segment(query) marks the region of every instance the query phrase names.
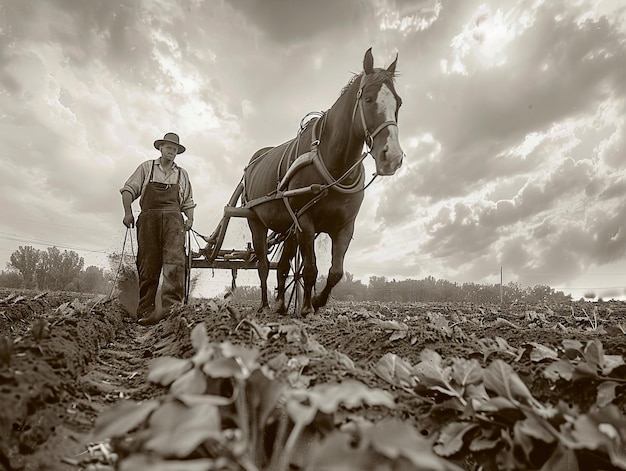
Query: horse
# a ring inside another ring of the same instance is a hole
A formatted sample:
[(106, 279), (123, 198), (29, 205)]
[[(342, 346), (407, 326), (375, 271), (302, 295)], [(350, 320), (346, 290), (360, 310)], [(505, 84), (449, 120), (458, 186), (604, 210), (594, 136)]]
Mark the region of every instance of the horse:
[[(247, 220), (252, 235), (253, 249), (257, 259), (262, 298), (259, 311), (268, 308), (267, 281), (269, 271), (268, 250), (268, 230), (285, 235), (282, 254), (277, 266), (277, 292), (275, 312), (286, 314), (285, 289), (291, 262), (299, 246), (302, 256), (303, 299), (300, 314), (303, 318), (325, 306), (332, 289), (343, 278), (345, 257), (355, 229), (355, 221), (364, 198), (365, 183), (363, 159), (370, 154), (375, 161), (376, 175), (386, 176), (393, 175), (401, 166), (405, 155), (399, 143), (398, 130), (398, 114), (402, 101), (395, 88), (397, 58), (385, 69), (375, 67), (370, 47), (363, 57), (363, 72), (353, 75), (331, 108), (302, 125), (295, 138), (275, 147), (266, 147), (255, 152), (244, 170), (242, 202), (255, 213)], [(320, 233), (327, 233), (332, 242), (331, 255), (332, 259), (325, 286), (320, 293), (312, 297), (318, 271), (315, 250), (315, 237)]]

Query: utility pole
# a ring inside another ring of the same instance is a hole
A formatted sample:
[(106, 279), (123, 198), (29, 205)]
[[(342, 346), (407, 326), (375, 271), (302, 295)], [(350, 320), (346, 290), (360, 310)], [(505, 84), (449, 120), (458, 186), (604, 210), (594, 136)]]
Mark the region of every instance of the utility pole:
[(503, 304), (503, 269), (501, 265), (500, 278), (500, 298), (501, 308)]

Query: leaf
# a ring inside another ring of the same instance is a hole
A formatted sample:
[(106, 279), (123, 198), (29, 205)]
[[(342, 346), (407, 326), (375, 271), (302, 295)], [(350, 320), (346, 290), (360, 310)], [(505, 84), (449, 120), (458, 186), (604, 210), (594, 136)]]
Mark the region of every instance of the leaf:
[(602, 375), (608, 375), (616, 368), (621, 366), (625, 364), (624, 359), (621, 355), (604, 355), (604, 361), (602, 365)]
[(308, 390), (292, 390), (287, 402), (287, 412), (294, 421), (305, 425), (310, 424), (318, 411), (328, 414), (332, 414), (338, 411), (340, 406), (351, 409), (365, 405), (375, 406), (380, 405), (392, 409), (396, 407), (393, 396), (382, 390), (368, 387), (359, 381), (350, 379), (340, 383), (331, 383), (319, 384)]
[(207, 404), (215, 406), (225, 406), (230, 404), (233, 402), (233, 398), (230, 398), (222, 396), (207, 394), (188, 394), (182, 393), (176, 395), (175, 398), (188, 407), (194, 407), (200, 405)]
[(579, 471), (578, 461), (574, 450), (565, 448), (562, 444), (558, 444), (553, 453), (540, 469), (540, 471)]
[(602, 449), (607, 451), (612, 464), (622, 469), (626, 469), (626, 428), (622, 414), (617, 406), (611, 404), (603, 408), (588, 414), (579, 416), (575, 421), (572, 436), (578, 440), (581, 448), (592, 450)]
[(207, 381), (206, 377), (198, 367), (194, 367), (185, 373), (172, 383), (170, 390), (171, 393), (176, 395), (181, 394), (202, 394), (206, 392), (207, 385)]
[(339, 364), (352, 371), (356, 371), (356, 369), (353, 361), (346, 355), (340, 352), (335, 350), (334, 352), (333, 350), (333, 355)]
[(312, 401), (320, 411), (329, 414), (336, 412), (340, 404), (349, 409), (351, 409), (362, 406), (363, 404), (372, 406), (379, 405), (393, 409), (396, 407), (393, 396), (383, 390), (369, 387), (358, 381), (349, 379), (341, 383), (316, 385), (310, 392)]
[(516, 404), (518, 398), (525, 399), (528, 404), (533, 404), (537, 401), (532, 395), (527, 387), (515, 372), (512, 367), (503, 361), (498, 359), (491, 363), (483, 372), (483, 380), (486, 388), (495, 392), (501, 396), (506, 397)]
[(555, 438), (553, 434), (551, 434), (545, 423), (540, 419), (531, 415), (529, 415), (523, 420), (516, 423), (517, 432), (522, 433), (532, 438), (549, 444), (554, 442)]
[(530, 462), (530, 457), (533, 451), (533, 440), (528, 435), (523, 432), (520, 428), (522, 421), (516, 421), (513, 426), (512, 437), (514, 443), (516, 448), (520, 449), (524, 452), (525, 461)]
[(470, 384), (466, 389), (466, 397), (474, 403), (484, 402), (490, 399), (488, 394), (485, 388), (483, 383), (476, 384)]
[(93, 441), (97, 442), (106, 438), (117, 437), (121, 437), (138, 426), (145, 421), (148, 416), (161, 405), (159, 400), (150, 400), (139, 403), (131, 400), (126, 400), (118, 403), (108, 409), (99, 416), (95, 421)]
[(292, 397), (288, 398), (285, 406), (287, 414), (296, 423), (304, 425), (308, 425), (312, 423), (318, 411), (316, 406), (311, 404), (306, 404), (303, 402), (308, 402), (306, 391), (293, 390), (304, 393), (304, 397), (300, 397), (297, 395), (292, 395)]
[(451, 367), (443, 367), (441, 356), (433, 350), (426, 348), (420, 354), (421, 361), (413, 367), (413, 372), (424, 386), (431, 388), (434, 386), (442, 386), (447, 387), (451, 376)]
[(246, 318), (245, 321), (253, 330), (259, 337), (259, 338), (263, 340), (267, 340), (272, 331), (272, 328), (268, 326), (263, 326), (251, 319)]
[(259, 352), (256, 348), (249, 348), (239, 345), (234, 345), (229, 342), (224, 342), (220, 345), (220, 349), (224, 357), (237, 359), (237, 361), (241, 366), (242, 372), (247, 378), (251, 372), (260, 366), (258, 362)]
[(266, 363), (271, 369), (275, 371), (279, 371), (281, 369), (286, 366), (289, 359), (285, 352), (281, 352), (281, 353), (275, 356)]
[(482, 382), (482, 368), (476, 359), (472, 359), (468, 360), (463, 358), (454, 357), (452, 360), (452, 379), (458, 384), (462, 386), (466, 386)]
[(574, 367), (568, 359), (562, 359), (558, 361), (551, 364), (543, 371), (543, 375), (547, 378), (553, 382), (556, 382), (559, 378), (569, 381), (571, 381), (573, 377)]
[(488, 438), (480, 436), (471, 441), (469, 447), (470, 451), (475, 452), (479, 452), (493, 449), (500, 444), (500, 438)]
[(187, 359), (181, 359), (169, 356), (155, 358), (150, 364), (147, 377), (148, 381), (163, 385), (164, 386), (168, 386), (187, 371), (193, 367), (193, 363)]
[(440, 456), (449, 457), (459, 452), (463, 447), (465, 434), (473, 430), (478, 427), (478, 423), (464, 422), (450, 422), (443, 427), (440, 432), (436, 443), (433, 448), (436, 453)]
[(200, 322), (193, 328), (190, 334), (190, 339), (191, 343), (195, 350), (197, 352), (205, 348), (209, 345), (209, 340), (204, 322)]
[(238, 378), (245, 379), (246, 375), (242, 369), (241, 364), (237, 362), (237, 360), (233, 358), (216, 358), (205, 363), (202, 369), (210, 378)]
[(200, 404), (193, 407), (188, 407), (176, 399), (163, 404), (160, 408), (153, 413), (149, 421), (151, 437), (145, 444), (145, 448), (164, 457), (174, 457), (183, 458), (188, 456), (202, 443), (209, 438), (213, 438), (219, 441), (221, 437), (221, 426), (219, 414), (217, 407), (211, 404)]
[(326, 348), (311, 336), (305, 336), (305, 341), (304, 346), (307, 353), (319, 356), (324, 356), (327, 352)]
[(581, 362), (575, 366), (572, 375), (572, 380), (573, 382), (599, 378), (598, 373), (597, 367), (595, 365)]
[(566, 339), (562, 341), (562, 343), (566, 354), (569, 359), (574, 359), (578, 356), (583, 356), (583, 349), (584, 345), (580, 341), (572, 339)]
[(291, 370), (296, 370), (301, 371), (302, 369), (310, 364), (310, 358), (304, 355), (298, 355), (289, 359), (287, 363), (287, 367)]
[(540, 362), (546, 359), (556, 360), (558, 359), (558, 355), (557, 351), (538, 343), (534, 342), (527, 343), (533, 347), (531, 351), (530, 356), (531, 361), (536, 362)]
[(259, 370), (255, 370), (248, 380), (247, 389), (248, 399), (251, 405), (251, 409), (250, 413), (254, 414), (261, 428), (260, 433), (263, 433), (265, 425), (271, 414), (274, 410), (282, 397), (285, 390), (286, 386), (283, 382), (270, 380)]
[(598, 385), (597, 389), (596, 406), (603, 407), (613, 402), (616, 397), (616, 387), (619, 386), (619, 383), (612, 381), (604, 381)]
[(378, 319), (374, 318), (370, 318), (369, 322), (374, 324), (384, 330), (389, 330), (408, 331), (408, 325), (402, 322), (397, 321), (383, 320)]
[(286, 338), (287, 342), (291, 343), (302, 344), (305, 340), (305, 335), (302, 328), (298, 326), (294, 325), (279, 325), (278, 332), (282, 334), (286, 334)]
[(381, 422), (363, 432), (363, 438), (367, 440), (374, 449), (388, 458), (395, 460), (402, 457), (408, 459), (416, 468), (426, 471), (435, 471), (462, 470), (456, 466), (433, 453), (431, 446), (431, 441), (424, 438), (409, 424), (396, 419), (389, 419)]
[(518, 410), (517, 404), (506, 398), (507, 397), (497, 396), (498, 397), (491, 398), (484, 402), (474, 405), (476, 411), (481, 412), (491, 412), (489, 413), (501, 412), (507, 410)]
[(384, 380), (393, 385), (401, 387), (414, 387), (417, 383), (416, 379), (413, 375), (411, 365), (405, 360), (393, 353), (387, 353), (382, 357), (381, 357), (374, 368), (375, 373)]
[(372, 464), (377, 459), (377, 455), (374, 450), (354, 447), (352, 443), (353, 439), (349, 434), (338, 432), (332, 432), (317, 446), (312, 451), (310, 464), (307, 469), (323, 471), (359, 471), (371, 469)]
[(211, 471), (224, 468), (217, 466), (215, 460), (206, 458), (190, 460), (168, 460), (166, 461), (140, 454), (134, 454), (121, 461), (119, 470), (122, 471)]
[(306, 375), (302, 374), (298, 371), (292, 371), (288, 373), (287, 378), (289, 384), (292, 388), (301, 389), (305, 389), (309, 387), (312, 380), (316, 378), (316, 375)]
[(493, 353), (502, 353), (517, 358), (521, 351), (523, 354), (523, 349), (515, 349), (509, 345), (507, 341), (499, 336), (494, 339), (490, 338), (482, 338), (477, 341), (480, 347), (483, 354), (483, 361), (486, 362), (489, 356)]
[(389, 338), (389, 341), (394, 342), (392, 341), (400, 340), (407, 337), (407, 331), (397, 330), (392, 333)]

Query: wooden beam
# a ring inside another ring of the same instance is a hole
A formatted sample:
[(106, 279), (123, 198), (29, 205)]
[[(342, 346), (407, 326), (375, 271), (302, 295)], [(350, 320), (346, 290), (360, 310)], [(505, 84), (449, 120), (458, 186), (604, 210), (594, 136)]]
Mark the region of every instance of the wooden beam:
[[(224, 269), (251, 269), (256, 270), (258, 267), (256, 261), (250, 262), (239, 260), (216, 260), (212, 261), (204, 260), (192, 260), (191, 264), (191, 268), (201, 268)], [(277, 269), (278, 263), (276, 262), (269, 262), (269, 269)]]
[(226, 206), (223, 213), (224, 217), (238, 217), (255, 219), (257, 217), (253, 210), (248, 208), (234, 207), (230, 206)]

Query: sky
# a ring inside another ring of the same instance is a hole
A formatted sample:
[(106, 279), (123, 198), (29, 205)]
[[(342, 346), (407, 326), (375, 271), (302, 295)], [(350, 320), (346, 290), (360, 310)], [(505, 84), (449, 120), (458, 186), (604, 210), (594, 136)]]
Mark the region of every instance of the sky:
[[(126, 239), (119, 188), (142, 161), (159, 157), (152, 143), (170, 131), (178, 133), (187, 150), (175, 160), (190, 173), (196, 204), (194, 230), (207, 237), (213, 232), (249, 158), (259, 148), (293, 139), (303, 116), (330, 108), (352, 76), (362, 70), (364, 52), (371, 46), (376, 67), (386, 67), (398, 56), (396, 88), (403, 101), (399, 117), (399, 138), (407, 157), (396, 175), (377, 178), (367, 190), (344, 268), (365, 284), (373, 276), (399, 280), (432, 277), (451, 281), (496, 284), (514, 282), (523, 286), (546, 285), (573, 295), (626, 298), (626, 4), (620, 0), (211, 0), (46, 0), (0, 1), (0, 270), (19, 246), (75, 250), (88, 264), (110, 268), (108, 254), (136, 251), (136, 239)], [(200, 294), (217, 292), (230, 283), (230, 273), (204, 269), (200, 275)], [(232, 222), (224, 248), (243, 247), (251, 238), (244, 220)], [(318, 241), (320, 273), (328, 270), (330, 242), (322, 236)], [(238, 284), (258, 284), (255, 272), (239, 274)]]

